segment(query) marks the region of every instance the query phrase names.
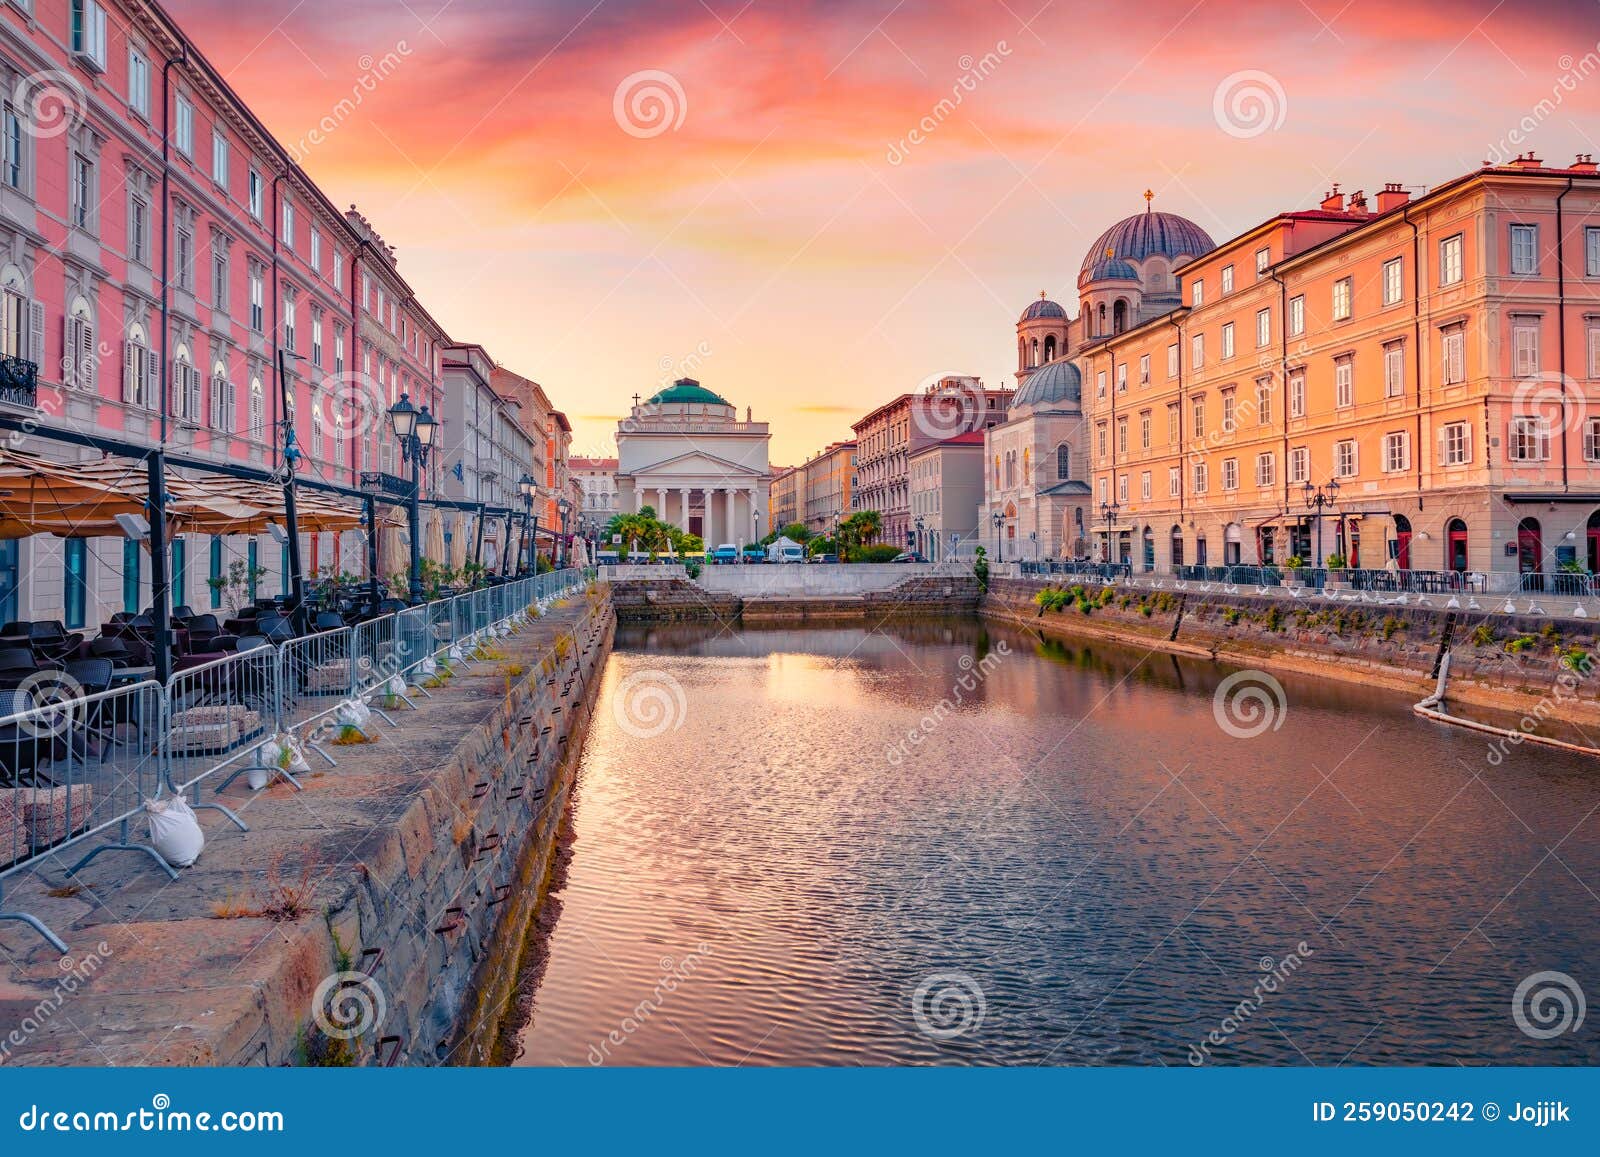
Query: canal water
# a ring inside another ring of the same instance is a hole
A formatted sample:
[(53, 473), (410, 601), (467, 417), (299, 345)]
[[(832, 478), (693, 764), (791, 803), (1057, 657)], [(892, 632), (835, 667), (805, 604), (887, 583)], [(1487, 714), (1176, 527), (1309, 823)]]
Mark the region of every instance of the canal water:
[(1268, 676), (1105, 645), (1065, 645), (966, 620), (888, 624), (876, 630), (621, 629), (576, 781), (567, 858), (525, 996), (519, 1065), (1191, 1064), (1600, 1063), (1600, 1012), (1577, 1024), (1578, 1001), (1600, 997), (1600, 764), (1526, 747), (1489, 759), (1485, 737), (1415, 719), (1402, 696), (1329, 680)]

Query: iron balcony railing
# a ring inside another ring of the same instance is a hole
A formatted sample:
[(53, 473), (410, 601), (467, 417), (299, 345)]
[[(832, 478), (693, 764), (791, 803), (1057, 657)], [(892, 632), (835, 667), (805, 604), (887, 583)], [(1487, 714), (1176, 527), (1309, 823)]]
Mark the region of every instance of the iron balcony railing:
[(36, 363), (18, 358), (6, 356), (0, 358), (0, 402), (22, 407), (33, 408), (37, 406), (38, 367)]
[(409, 498), (413, 490), (413, 484), (405, 478), (382, 472), (361, 472), (360, 477), (360, 487), (365, 490), (373, 490), (386, 494), (402, 498)]

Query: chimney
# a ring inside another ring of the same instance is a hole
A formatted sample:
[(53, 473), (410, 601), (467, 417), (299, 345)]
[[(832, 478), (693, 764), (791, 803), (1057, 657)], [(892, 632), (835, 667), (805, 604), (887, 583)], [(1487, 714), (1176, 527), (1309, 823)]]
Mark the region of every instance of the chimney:
[(1578, 154), (1575, 160), (1570, 167), (1573, 171), (1588, 172), (1595, 172), (1600, 168), (1593, 159), (1591, 154)]
[(1359, 190), (1350, 197), (1348, 209), (1352, 214), (1367, 214), (1367, 201), (1365, 195), (1364, 190)]
[(1520, 154), (1511, 162), (1509, 167), (1527, 170), (1535, 170), (1543, 168), (1542, 161), (1531, 151), (1525, 155)]
[(1411, 195), (1398, 183), (1386, 183), (1383, 189), (1377, 196), (1376, 204), (1378, 213), (1386, 213), (1407, 203)]
[(1339, 191), (1339, 187), (1336, 182), (1321, 203), (1320, 208), (1325, 211), (1334, 212), (1342, 212), (1344, 208), (1344, 195)]

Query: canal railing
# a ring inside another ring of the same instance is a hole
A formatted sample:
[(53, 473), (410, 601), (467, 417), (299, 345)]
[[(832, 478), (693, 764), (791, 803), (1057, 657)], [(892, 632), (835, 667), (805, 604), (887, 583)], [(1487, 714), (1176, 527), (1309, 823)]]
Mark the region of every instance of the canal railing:
[(70, 876), (106, 851), (133, 851), (175, 879), (178, 873), (151, 844), (136, 840), (133, 826), (153, 799), (184, 794), (192, 806), (218, 811), (241, 831), (247, 825), (216, 797), (243, 773), (258, 787), (280, 778), (296, 788), (311, 759), (336, 767), (328, 742), (347, 728), (367, 735), (376, 717), (393, 724), (386, 708), (428, 693), (427, 685), (453, 665), (470, 664), (481, 646), (595, 580), (593, 570), (567, 569), (440, 599), (361, 623), (273, 644), (264, 639), (236, 653), (175, 672), (164, 684), (151, 680), (85, 693), (85, 682), (115, 682), (116, 673), (109, 660), (90, 660), (41, 674), (16, 690), (0, 691), (0, 920), (24, 923), (64, 954), (67, 945), (35, 914), (4, 909), (5, 880), (68, 853), (81, 856), (67, 869)]

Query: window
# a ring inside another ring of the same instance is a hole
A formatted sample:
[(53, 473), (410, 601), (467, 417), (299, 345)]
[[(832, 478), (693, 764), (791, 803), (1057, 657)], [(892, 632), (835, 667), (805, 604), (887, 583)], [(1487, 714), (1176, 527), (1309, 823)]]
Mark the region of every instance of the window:
[(1197, 370), (1203, 368), (1205, 359), (1204, 348), (1204, 334), (1195, 334), (1191, 340), (1191, 368)]
[(1335, 408), (1347, 408), (1353, 406), (1353, 357), (1343, 356), (1335, 360)]
[(1340, 478), (1354, 477), (1358, 471), (1357, 442), (1351, 438), (1336, 443), (1334, 449), (1334, 476)]
[(1439, 280), (1441, 287), (1460, 283), (1463, 277), (1463, 238), (1460, 233), (1442, 240), (1439, 244)]
[(142, 552), (140, 544), (136, 539), (123, 539), (122, 568), (123, 574), (122, 591), (123, 611), (131, 615), (137, 614), (141, 608), (141, 599), (140, 590), (141, 584)]
[(1056, 466), (1057, 480), (1068, 480), (1070, 476), (1070, 447), (1064, 443), (1057, 447), (1056, 454)]
[(228, 306), (229, 270), (229, 254), (227, 248), (220, 238), (214, 238), (212, 254), (213, 260), (212, 286), (213, 290), (212, 303), (216, 310), (226, 313)]
[(1192, 490), (1196, 495), (1208, 493), (1208, 475), (1207, 464), (1203, 462), (1195, 462), (1193, 466), (1193, 481)]
[(1222, 268), (1220, 272), (1220, 292), (1225, 295), (1233, 292), (1235, 279), (1234, 266), (1230, 264)]
[(1096, 384), (1096, 396), (1100, 399), (1104, 399), (1106, 395), (1107, 374), (1105, 370), (1097, 371)]
[(1523, 416), (1511, 418), (1508, 433), (1508, 459), (1517, 462), (1532, 462), (1548, 460), (1549, 455), (1549, 427), (1544, 418)]
[(1141, 475), (1141, 499), (1149, 502), (1152, 498), (1152, 475), (1150, 471), (1144, 471)]
[(1171, 343), (1167, 348), (1167, 377), (1170, 381), (1178, 377), (1180, 369), (1180, 351), (1177, 343)]
[(1096, 447), (1098, 456), (1103, 459), (1107, 456), (1107, 428), (1106, 423), (1102, 422), (1097, 424), (1096, 433)]
[(194, 107), (183, 95), (175, 95), (174, 120), (174, 145), (185, 158), (193, 159), (194, 145)]
[(313, 270), (320, 272), (322, 267), (321, 250), (321, 236), (319, 231), (313, 228), (310, 232), (310, 264)]
[(1264, 348), (1271, 342), (1271, 309), (1260, 309), (1256, 315), (1256, 342), (1257, 348)]
[(1583, 440), (1583, 452), (1585, 460), (1592, 462), (1600, 461), (1600, 419), (1590, 418), (1585, 421)]
[(249, 272), (250, 329), (261, 333), (264, 328), (264, 281), (262, 267), (252, 262)]
[(1142, 450), (1147, 451), (1151, 449), (1152, 437), (1152, 411), (1145, 410), (1140, 413), (1140, 442)]
[(92, 227), (95, 200), (94, 193), (94, 164), (81, 153), (74, 152), (72, 158), (71, 201), (71, 222), (77, 228), (88, 230)]
[(282, 222), (281, 241), (288, 248), (293, 249), (295, 233), (295, 211), (293, 202), (286, 197), (282, 204)]
[(1225, 360), (1233, 357), (1235, 353), (1235, 326), (1233, 322), (1227, 322), (1221, 328), (1221, 358)]
[(150, 68), (148, 59), (137, 49), (129, 46), (129, 81), (128, 100), (130, 108), (142, 118), (148, 119), (150, 106)]
[(312, 309), (312, 341), (311, 356), (312, 364), (320, 369), (323, 365), (323, 315), (321, 309)]
[(1125, 473), (1117, 477), (1117, 502), (1124, 505), (1128, 502), (1128, 477)]
[(1151, 380), (1150, 359), (1150, 354), (1141, 355), (1139, 366), (1140, 386), (1148, 386)]
[(334, 353), (334, 373), (342, 374), (345, 369), (345, 336), (343, 328), (336, 325), (335, 330)]
[(1346, 277), (1333, 282), (1332, 293), (1331, 311), (1333, 320), (1348, 320), (1352, 315), (1352, 278)]
[(1292, 298), (1287, 302), (1288, 314), (1287, 331), (1289, 336), (1299, 336), (1304, 334), (1305, 330), (1304, 297), (1300, 295)]
[(64, 542), (63, 597), (65, 624), (68, 629), (81, 629), (85, 624), (85, 611), (87, 599), (87, 561), (86, 540), (82, 538), (66, 538)]
[(24, 161), (24, 133), (21, 116), (9, 101), (4, 104), (3, 176), (6, 186), (20, 190), (23, 185)]
[(1234, 458), (1227, 458), (1222, 461), (1222, 487), (1224, 491), (1232, 491), (1238, 489), (1238, 460)]
[(1168, 443), (1175, 447), (1181, 443), (1181, 433), (1180, 429), (1181, 413), (1179, 403), (1169, 403), (1167, 407)]
[(1256, 383), (1255, 400), (1258, 425), (1269, 426), (1273, 420), (1272, 406), (1273, 400), (1273, 380), (1269, 377), (1258, 379)]
[(263, 218), (263, 184), (260, 172), (253, 166), (248, 170), (247, 207), (250, 215), (259, 222)]
[(156, 408), (159, 399), (160, 365), (159, 354), (149, 349), (138, 340), (130, 339), (124, 342), (123, 402), (148, 409)]
[(1275, 485), (1275, 456), (1272, 452), (1257, 454), (1256, 465), (1256, 483), (1258, 488), (1268, 488)]
[(172, 363), (171, 412), (181, 421), (198, 424), (201, 420), (200, 393), (200, 379), (198, 370), (180, 354)]
[(1288, 459), (1289, 467), (1289, 483), (1295, 485), (1304, 484), (1309, 478), (1309, 450), (1305, 447), (1296, 447), (1290, 450)]
[(229, 182), (229, 143), (225, 135), (220, 131), (214, 131), (213, 136), (212, 176), (215, 184), (226, 190)]
[(1524, 319), (1514, 321), (1512, 328), (1513, 375), (1521, 380), (1535, 376), (1540, 372), (1539, 327), (1537, 322)]
[(1600, 325), (1591, 324), (1587, 331), (1587, 349), (1588, 377), (1593, 378), (1600, 378)]
[[(106, 12), (95, 0), (72, 0), (70, 12), (71, 18), (71, 51), (78, 60), (98, 71), (105, 71), (107, 61)], [(80, 621), (77, 625), (82, 626), (80, 611)]]
[(1587, 276), (1595, 277), (1600, 276), (1600, 227), (1590, 226), (1585, 228), (1585, 271)]
[(1464, 325), (1457, 325), (1444, 330), (1441, 336), (1441, 376), (1444, 385), (1462, 384), (1465, 380), (1465, 330)]
[(213, 535), (210, 540), (208, 577), (210, 590), (210, 606), (213, 610), (220, 609), (222, 604), (223, 554), (223, 545), (221, 536)]
[(1192, 425), (1191, 436), (1198, 439), (1205, 436), (1205, 402), (1203, 397), (1196, 397), (1192, 400), (1191, 411)]
[(1236, 413), (1236, 391), (1232, 388), (1221, 390), (1222, 414), (1221, 428), (1224, 434), (1233, 434), (1237, 428)]
[(371, 304), (371, 293), (372, 287), (369, 273), (363, 273), (361, 284), (362, 308), (370, 312)]
[(174, 242), (175, 280), (180, 288), (192, 293), (194, 289), (194, 239), (191, 227), (183, 223), (174, 223)]
[(149, 238), (150, 208), (147, 202), (139, 197), (130, 197), (128, 255), (131, 261), (148, 267), (150, 263), (150, 251)]
[(292, 288), (286, 286), (283, 293), (283, 343), (287, 350), (294, 353), (296, 349), (297, 302)]
[(1383, 470), (1387, 473), (1397, 473), (1409, 470), (1411, 463), (1410, 436), (1408, 431), (1395, 431), (1383, 435)]
[(1382, 301), (1385, 306), (1394, 305), (1401, 300), (1403, 293), (1403, 260), (1397, 257), (1385, 262), (1382, 271)]
[(249, 435), (259, 441), (265, 432), (265, 411), (262, 384), (258, 378), (251, 381), (248, 413)]
[(1104, 476), (1097, 480), (1097, 500), (1104, 504), (1107, 499), (1107, 480)]
[(1537, 226), (1529, 224), (1511, 224), (1509, 228), (1510, 242), (1510, 270), (1513, 275), (1522, 276), (1532, 276), (1538, 273), (1538, 248)]
[(1116, 422), (1117, 434), (1116, 445), (1118, 455), (1125, 455), (1128, 450), (1128, 421), (1125, 416), (1117, 418)]
[(1121, 363), (1116, 365), (1116, 389), (1119, 394), (1127, 392), (1127, 363)]
[(1305, 380), (1304, 371), (1295, 371), (1288, 377), (1289, 409), (1289, 417), (1294, 418), (1304, 418), (1306, 413), (1306, 403)]
[(215, 373), (211, 380), (210, 426), (215, 430), (231, 434), (236, 432), (236, 407), (234, 386), (225, 374)]
[(1470, 428), (1468, 422), (1451, 422), (1442, 426), (1439, 433), (1440, 451), (1439, 460), (1441, 465), (1452, 466), (1467, 464), (1471, 459)]
[(344, 263), (342, 253), (335, 249), (332, 256), (332, 280), (335, 288), (342, 290), (344, 277)]
[(1271, 248), (1261, 248), (1255, 252), (1255, 272), (1258, 279), (1267, 272), (1271, 261)]
[(1399, 341), (1392, 341), (1383, 346), (1385, 397), (1390, 398), (1401, 397), (1404, 392), (1404, 354), (1403, 343)]
[(1191, 305), (1195, 308), (1201, 307), (1204, 303), (1204, 284), (1203, 280), (1197, 280), (1193, 283), (1192, 292)]
[(1181, 468), (1177, 466), (1170, 466), (1168, 470), (1168, 485), (1169, 497), (1176, 497), (1180, 496), (1181, 486)]

